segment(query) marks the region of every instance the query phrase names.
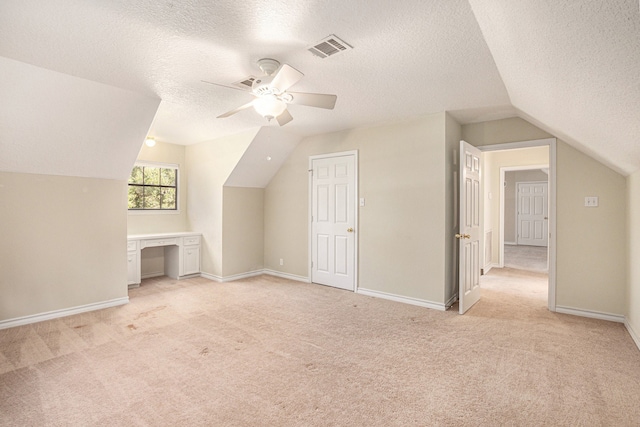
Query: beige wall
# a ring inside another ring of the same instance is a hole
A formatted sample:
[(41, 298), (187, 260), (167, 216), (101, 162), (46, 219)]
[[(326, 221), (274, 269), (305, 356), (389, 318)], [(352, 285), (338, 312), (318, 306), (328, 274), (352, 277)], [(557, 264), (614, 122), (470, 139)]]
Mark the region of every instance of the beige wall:
[(223, 187), (223, 247), (223, 276), (227, 277), (263, 269), (264, 261), (264, 188)]
[[(625, 251), (626, 231), (626, 182), (625, 178), (597, 161), (562, 142), (558, 142), (557, 154), (557, 306), (562, 306), (621, 315), (625, 313), (626, 255)], [(585, 196), (599, 196), (599, 207), (595, 208), (584, 207)]]
[[(359, 208), (359, 284), (361, 288), (404, 296), (443, 304), (445, 300), (447, 262), (445, 258), (446, 213), (445, 176), (445, 113), (440, 113), (418, 119), (384, 126), (326, 134), (304, 139), (293, 152), (265, 190), (265, 268), (302, 277), (308, 277), (308, 158), (312, 155), (353, 150), (359, 151), (359, 196), (366, 199), (366, 206)], [(450, 133), (455, 139), (456, 125), (450, 121)], [(281, 257), (285, 266), (278, 265)]]
[(549, 163), (549, 148), (546, 146), (541, 146), (512, 150), (483, 152), (483, 162), (485, 177), (488, 175), (488, 180), (483, 187), (483, 201), (485, 205), (484, 231), (483, 235), (492, 230), (492, 240), (491, 244), (492, 254), (491, 256), (493, 264), (500, 264), (500, 218), (501, 214), (500, 209), (500, 169), (506, 167), (517, 167), (533, 165), (545, 165)]
[[(160, 213), (148, 212), (129, 212), (127, 216), (127, 234), (140, 234), (185, 231), (189, 231), (186, 212), (187, 200), (187, 188), (188, 172), (185, 160), (185, 146), (158, 141), (154, 147), (149, 147), (143, 144), (136, 161), (142, 161), (177, 164), (179, 168), (178, 198), (179, 212), (175, 213), (164, 212)], [(145, 266), (150, 267), (153, 271), (158, 270), (150, 259), (155, 258), (157, 266), (161, 266), (160, 271), (163, 271), (163, 260), (161, 248), (155, 248), (151, 251), (145, 250), (143, 257), (148, 257), (148, 262), (143, 262), (143, 276), (152, 272), (144, 270)]]
[(0, 234), (2, 241), (0, 248), (0, 321), (127, 297), (126, 236), (126, 181), (0, 172)]
[(531, 140), (548, 138), (553, 136), (542, 130), (523, 119), (515, 117), (506, 119), (462, 125), (462, 139), (475, 146), (480, 146)]
[[(128, 234), (157, 233), (179, 231), (203, 231), (202, 271), (220, 278), (262, 269), (263, 261), (263, 189), (222, 187), (255, 136), (257, 130), (188, 147), (159, 142), (153, 147), (143, 146), (137, 160), (144, 161), (178, 164), (180, 168), (179, 193), (180, 213), (128, 213)], [(164, 248), (145, 248), (141, 254), (141, 272), (143, 278), (164, 274)], [(193, 178), (189, 184), (189, 176)]]
[(640, 171), (638, 171), (627, 177), (627, 224), (628, 228), (627, 237), (627, 260), (628, 270), (626, 300), (627, 302), (626, 309), (627, 323), (635, 334), (636, 338), (640, 338), (640, 233)]
[(203, 233), (201, 261), (201, 268), (202, 272), (221, 278), (223, 277), (222, 263), (223, 251), (222, 243), (223, 239), (223, 186), (227, 178), (253, 139), (258, 130), (254, 130), (235, 135), (193, 145), (185, 146), (185, 160), (188, 165), (189, 175), (187, 186), (188, 197), (187, 202), (187, 213), (189, 230)]
[[(557, 184), (556, 207), (557, 213), (556, 306), (621, 315), (625, 312), (626, 256), (623, 243), (625, 239), (626, 187), (625, 178), (597, 161), (558, 140), (557, 147)], [(462, 137), (471, 144), (479, 146), (546, 138), (550, 135), (522, 119), (514, 118), (462, 126)], [(599, 196), (601, 201), (599, 208), (584, 208), (584, 196)]]

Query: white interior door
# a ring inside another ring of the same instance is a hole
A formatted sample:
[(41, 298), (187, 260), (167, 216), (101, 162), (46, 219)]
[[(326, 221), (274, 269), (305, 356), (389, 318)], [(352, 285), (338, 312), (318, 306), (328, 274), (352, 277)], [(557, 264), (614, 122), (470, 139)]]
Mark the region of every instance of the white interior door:
[(311, 281), (317, 283), (355, 291), (355, 253), (356, 197), (356, 167), (355, 154), (311, 159), (312, 180), (311, 223), (312, 244), (311, 249)]
[(480, 209), (481, 151), (461, 140), (460, 151), (460, 198), (459, 202), (460, 230), (456, 237), (459, 241), (459, 313), (463, 314), (480, 299)]
[(548, 246), (548, 182), (518, 182), (517, 187), (517, 245)]

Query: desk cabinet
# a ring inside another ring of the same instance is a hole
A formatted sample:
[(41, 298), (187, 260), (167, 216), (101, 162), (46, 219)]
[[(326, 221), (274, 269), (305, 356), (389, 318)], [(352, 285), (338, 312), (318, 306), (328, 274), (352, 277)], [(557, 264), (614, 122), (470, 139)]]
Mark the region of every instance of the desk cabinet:
[(189, 236), (183, 238), (182, 254), (183, 268), (182, 275), (188, 275), (200, 272), (200, 236)]
[(200, 273), (201, 234), (195, 233), (176, 233), (173, 234), (134, 235), (128, 236), (127, 254), (128, 258), (128, 285), (135, 285), (141, 283), (141, 252), (144, 248), (151, 247), (164, 247), (164, 273), (168, 276), (175, 279), (179, 279)]
[(127, 256), (128, 266), (127, 281), (128, 285), (132, 285), (139, 284), (141, 280), (140, 277), (141, 273), (140, 266), (140, 252), (138, 249), (138, 241), (127, 241)]

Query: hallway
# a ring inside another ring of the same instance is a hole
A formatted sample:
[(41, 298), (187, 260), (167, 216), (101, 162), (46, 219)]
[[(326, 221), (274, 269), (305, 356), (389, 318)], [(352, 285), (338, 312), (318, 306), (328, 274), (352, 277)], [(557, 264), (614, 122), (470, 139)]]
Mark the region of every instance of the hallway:
[(548, 272), (548, 265), (547, 256), (548, 249), (547, 247), (537, 246), (515, 245), (504, 245), (504, 267), (537, 272)]

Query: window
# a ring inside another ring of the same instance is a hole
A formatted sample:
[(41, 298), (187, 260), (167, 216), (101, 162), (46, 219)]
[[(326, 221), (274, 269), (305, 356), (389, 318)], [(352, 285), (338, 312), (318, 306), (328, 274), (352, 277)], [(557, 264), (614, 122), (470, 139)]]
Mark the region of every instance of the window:
[(178, 169), (177, 165), (164, 164), (150, 164), (136, 163), (131, 173), (128, 183), (128, 210), (134, 210), (157, 211), (177, 211), (178, 181)]

